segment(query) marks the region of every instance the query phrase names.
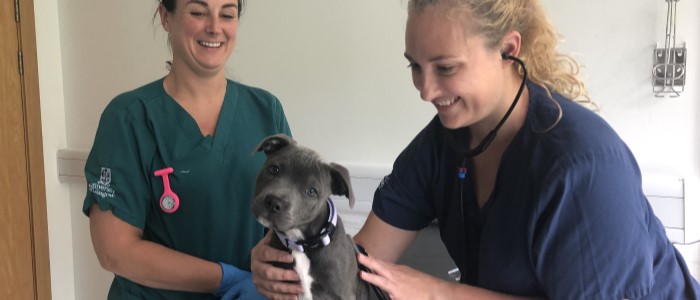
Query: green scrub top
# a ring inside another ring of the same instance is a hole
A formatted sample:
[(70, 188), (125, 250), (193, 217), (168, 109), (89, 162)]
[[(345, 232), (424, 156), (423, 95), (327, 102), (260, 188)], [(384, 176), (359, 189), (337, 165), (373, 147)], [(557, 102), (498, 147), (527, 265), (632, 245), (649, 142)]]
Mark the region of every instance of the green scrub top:
[[(263, 228), (253, 217), (250, 206), (254, 191), (255, 178), (265, 159), (265, 155), (254, 151), (259, 142), (267, 136), (279, 133), (291, 135), (283, 109), (278, 99), (267, 91), (228, 80), (225, 96), (214, 136), (203, 136), (195, 120), (172, 98), (167, 94), (160, 79), (137, 89), (120, 95), (110, 102), (102, 114), (93, 146), (86, 163), (87, 192), (82, 211), (88, 216), (90, 206), (96, 202), (102, 210), (111, 210), (114, 215), (128, 223), (143, 230), (143, 238), (187, 254), (215, 262), (224, 262), (249, 271), (251, 248), (262, 238)], [(211, 299), (214, 295), (177, 292), (148, 288), (116, 275), (109, 292), (109, 299)], [(171, 189), (179, 198), (179, 208), (173, 213), (166, 213), (160, 206), (159, 201), (164, 192), (164, 178), (153, 175), (155, 171), (169, 167), (175, 171), (167, 176)]]

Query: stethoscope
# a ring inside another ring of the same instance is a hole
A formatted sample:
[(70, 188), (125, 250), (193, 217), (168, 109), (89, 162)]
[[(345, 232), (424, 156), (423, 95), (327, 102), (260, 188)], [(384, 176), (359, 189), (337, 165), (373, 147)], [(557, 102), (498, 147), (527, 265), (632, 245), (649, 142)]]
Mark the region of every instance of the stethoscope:
[(154, 175), (162, 177), (164, 187), (164, 191), (159, 201), (160, 208), (165, 212), (171, 214), (175, 212), (179, 207), (179, 197), (171, 190), (168, 175), (174, 172), (172, 167), (167, 168), (161, 169), (154, 172)]
[[(498, 131), (503, 125), (514, 109), (519, 100), (524, 90), (528, 75), (527, 70), (523, 61), (505, 52), (501, 54), (502, 59), (509, 59), (519, 64), (523, 71), (523, 78), (518, 91), (511, 105), (505, 114), (499, 122), (480, 143), (476, 147), (465, 152), (456, 147), (452, 139), (448, 139), (453, 143), (453, 148), (463, 157), (462, 166), (459, 171), (458, 175), (460, 179), (464, 179), (466, 172), (465, 166), (466, 160), (482, 153), (492, 142), (496, 136)], [(461, 172), (463, 168), (465, 172)]]
[[(519, 64), (523, 71), (523, 78), (518, 91), (510, 107), (500, 121), (476, 147), (467, 151), (464, 151), (458, 148), (449, 133), (447, 135), (447, 139), (459, 155), (462, 156), (462, 160), (461, 164), (457, 169), (457, 177), (459, 178), (460, 208), (460, 214), (462, 226), (465, 235), (467, 231), (464, 213), (464, 182), (468, 174), (468, 171), (466, 167), (467, 160), (480, 154), (490, 145), (496, 136), (498, 131), (503, 125), (514, 109), (520, 98), (524, 90), (528, 76), (526, 67), (523, 61), (518, 58), (507, 53), (503, 52), (501, 55), (502, 59), (509, 59)], [(466, 244), (464, 248), (466, 252)]]
[(490, 145), (496, 136), (498, 131), (503, 125), (514, 109), (520, 98), (524, 90), (528, 75), (526, 67), (523, 61), (505, 52), (504, 51), (501, 55), (504, 60), (509, 59), (514, 61), (519, 64), (523, 71), (523, 78), (518, 91), (511, 105), (505, 114), (499, 122), (479, 144), (474, 148), (467, 151), (463, 151), (457, 147), (449, 132), (447, 135), (447, 139), (451, 144), (453, 148), (459, 155), (463, 157), (460, 168), (458, 166), (458, 177), (461, 181), (466, 178), (467, 173), (466, 164), (467, 160), (480, 154)]

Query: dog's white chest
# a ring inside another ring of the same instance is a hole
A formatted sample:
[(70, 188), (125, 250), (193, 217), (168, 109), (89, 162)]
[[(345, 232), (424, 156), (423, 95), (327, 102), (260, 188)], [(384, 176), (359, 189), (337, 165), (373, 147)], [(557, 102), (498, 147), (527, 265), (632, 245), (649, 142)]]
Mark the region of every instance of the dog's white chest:
[(304, 290), (304, 294), (299, 296), (299, 300), (312, 300), (311, 287), (314, 280), (310, 273), (310, 261), (308, 257), (305, 253), (296, 251), (291, 251), (295, 261), (294, 269), (298, 274), (300, 278), (300, 282)]

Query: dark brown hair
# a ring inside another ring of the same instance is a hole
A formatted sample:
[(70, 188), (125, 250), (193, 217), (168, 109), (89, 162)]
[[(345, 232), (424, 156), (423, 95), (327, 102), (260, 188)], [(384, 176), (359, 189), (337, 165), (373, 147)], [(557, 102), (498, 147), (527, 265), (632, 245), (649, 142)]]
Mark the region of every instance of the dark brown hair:
[[(158, 0), (159, 3), (165, 7), (168, 12), (174, 12), (176, 8), (176, 4), (177, 0)], [(238, 17), (240, 17), (244, 7), (244, 0), (238, 0)]]

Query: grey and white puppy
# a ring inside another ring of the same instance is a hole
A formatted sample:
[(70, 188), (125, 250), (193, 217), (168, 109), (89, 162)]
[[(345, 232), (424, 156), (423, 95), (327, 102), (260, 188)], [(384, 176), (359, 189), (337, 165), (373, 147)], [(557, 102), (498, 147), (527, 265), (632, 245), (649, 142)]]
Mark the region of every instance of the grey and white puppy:
[(281, 267), (292, 268), (299, 274), (304, 292), (299, 299), (369, 299), (369, 289), (367, 283), (360, 279), (353, 240), (345, 232), (341, 219), (336, 214), (330, 195), (338, 195), (348, 197), (351, 208), (355, 202), (348, 170), (339, 164), (324, 161), (315, 151), (299, 145), (292, 138), (281, 134), (267, 137), (256, 147), (256, 151), (264, 151), (267, 157), (265, 164), (257, 175), (254, 201), (252, 203), (252, 212), (262, 225), (276, 232), (271, 241), (271, 246), (280, 249), (290, 251), (294, 258), (293, 264)]

